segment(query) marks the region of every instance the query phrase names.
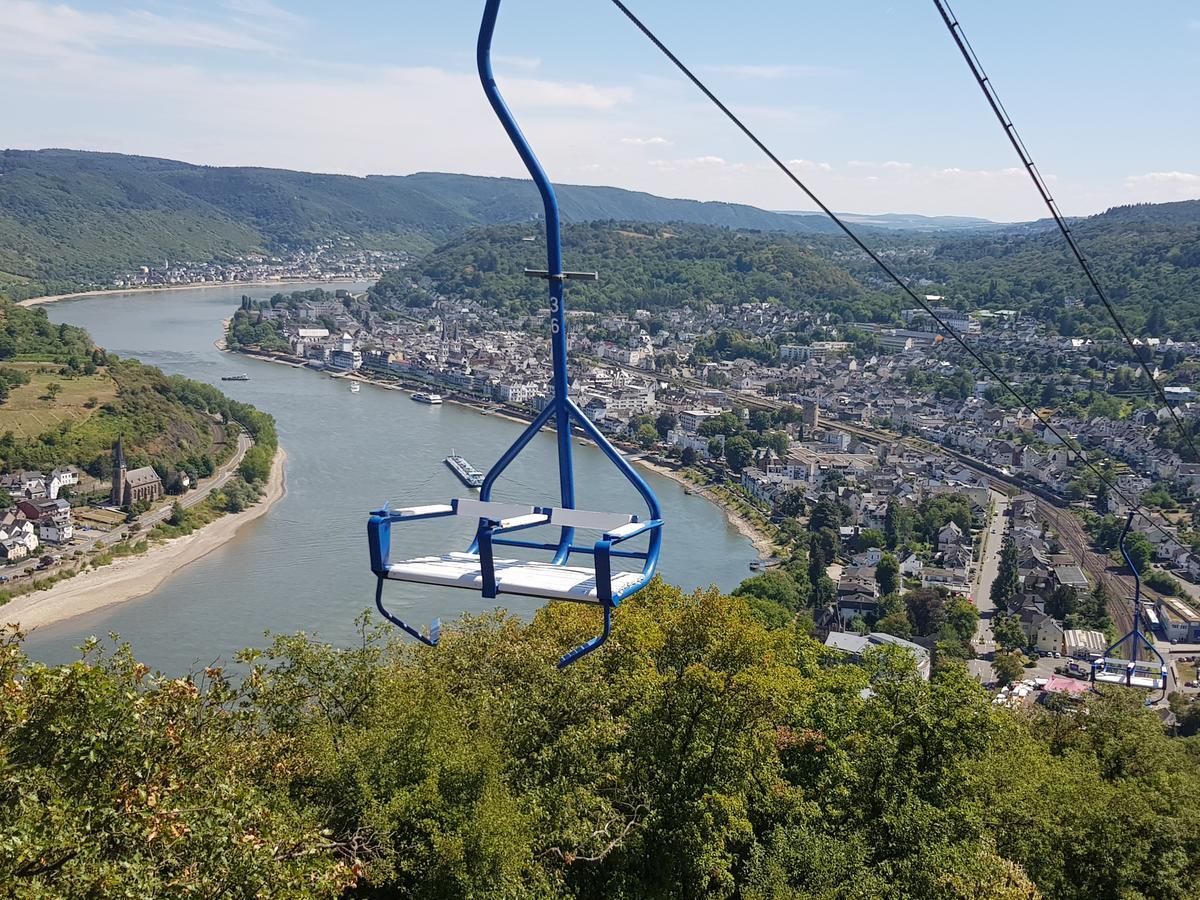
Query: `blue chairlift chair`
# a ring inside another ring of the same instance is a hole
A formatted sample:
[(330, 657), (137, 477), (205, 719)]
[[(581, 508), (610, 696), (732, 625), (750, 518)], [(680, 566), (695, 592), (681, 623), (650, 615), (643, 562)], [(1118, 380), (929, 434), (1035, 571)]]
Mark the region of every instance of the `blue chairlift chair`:
[[(544, 205), (547, 242), (547, 270), (525, 270), (528, 276), (543, 279), (548, 283), (553, 374), (552, 399), (487, 473), (477, 499), (458, 498), (442, 504), (375, 509), (368, 523), (371, 569), (377, 578), (376, 605), (384, 617), (426, 645), (437, 646), (441, 621), (435, 620), (426, 635), (389, 612), (383, 604), (384, 581), (412, 582), (473, 590), (488, 598), (510, 594), (599, 605), (603, 612), (603, 633), (564, 655), (557, 664), (562, 668), (600, 647), (610, 635), (612, 609), (647, 585), (655, 574), (660, 551), (663, 523), (657, 498), (650, 487), (569, 397), (564, 287), (567, 280), (596, 280), (596, 274), (563, 271), (559, 207), (550, 181), (501, 96), (492, 73), (491, 46), (500, 0), (486, 0), (477, 46), (477, 66), (485, 94), (539, 190)], [(575, 422), (635, 488), (647, 506), (645, 515), (576, 510), (571, 431)], [(527, 505), (490, 500), (497, 479), (545, 425), (553, 421), (557, 434), (559, 504), (541, 502)], [(456, 516), (469, 522), (475, 536), (466, 550), (395, 561), (391, 555), (392, 525)], [(497, 556), (497, 548), (509, 547), (543, 552), (549, 557), (541, 562)], [(557, 541), (517, 539), (512, 534), (541, 527), (558, 529)], [(642, 560), (641, 572), (612, 571), (613, 557)], [(649, 536), (646, 550), (615, 549), (619, 544), (640, 535)], [(576, 542), (576, 531), (595, 531), (600, 536), (590, 544)], [(591, 557), (577, 565), (576, 556)]]
[[(1140, 591), (1140, 575), (1126, 548), (1126, 539), (1131, 529), (1134, 513), (1130, 512), (1119, 542), (1121, 552), (1134, 577), (1135, 583), (1135, 595), (1133, 601), (1133, 629), (1106, 649), (1101, 658), (1092, 661), (1091, 676), (1092, 690), (1098, 693), (1097, 684), (1117, 684), (1159, 693), (1147, 698), (1146, 706), (1166, 698), (1167, 666), (1164, 658), (1142, 631), (1142, 603)], [(1120, 657), (1115, 655), (1122, 646), (1124, 650)]]

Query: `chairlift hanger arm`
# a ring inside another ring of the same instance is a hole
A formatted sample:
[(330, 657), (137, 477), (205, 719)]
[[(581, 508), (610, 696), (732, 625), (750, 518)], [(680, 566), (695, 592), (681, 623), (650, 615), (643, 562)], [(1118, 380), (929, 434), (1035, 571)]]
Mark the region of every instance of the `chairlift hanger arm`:
[(571, 272), (551, 273), (545, 270), (538, 270), (526, 268), (524, 271), (525, 276), (557, 281), (570, 280), (575, 280), (598, 281), (598, 272)]
[(1126, 541), (1131, 531), (1135, 513), (1132, 509), (1128, 515), (1126, 523), (1119, 539), (1119, 549), (1134, 578), (1135, 583), (1134, 610), (1135, 617), (1137, 616), (1141, 600), (1141, 585), (1140, 574), (1137, 567), (1133, 562), (1127, 549)]
[[(436, 646), (441, 626), (435, 621), (427, 636), (393, 615), (382, 604), (383, 581), (394, 580), (477, 590), (488, 599), (503, 593), (600, 605), (603, 611), (603, 632), (565, 655), (557, 662), (560, 669), (597, 649), (610, 637), (612, 610), (623, 600), (645, 587), (655, 575), (661, 547), (662, 518), (658, 501), (652, 489), (569, 397), (564, 286), (567, 280), (597, 280), (596, 272), (564, 272), (559, 209), (553, 186), (498, 90), (492, 69), (491, 47), (501, 0), (486, 0), (477, 45), (477, 65), (484, 92), (540, 193), (545, 211), (547, 265), (544, 270), (526, 270), (526, 275), (546, 280), (549, 297), (553, 370), (551, 399), (484, 476), (477, 499), (458, 499), (446, 504), (374, 510), (367, 525), (372, 569), (378, 580), (375, 603), (383, 616), (420, 641)], [(643, 498), (649, 515), (640, 523), (637, 516), (576, 509), (571, 433), (576, 422)], [(490, 494), (498, 478), (544, 426), (554, 421), (558, 454), (560, 504), (519, 505), (493, 502)], [(475, 539), (466, 553), (449, 553), (391, 562), (391, 524), (449, 516), (475, 520)], [(494, 558), (493, 548), (495, 544), (554, 552), (550, 562)], [(499, 537), (505, 534), (541, 526), (559, 527), (558, 544)], [(642, 572), (612, 571), (610, 563), (612, 556), (643, 560)], [(649, 536), (645, 551), (613, 550), (613, 545), (641, 534)], [(590, 529), (603, 533), (593, 548), (574, 542), (575, 529)], [(569, 556), (574, 552), (592, 556), (593, 566), (568, 565)]]

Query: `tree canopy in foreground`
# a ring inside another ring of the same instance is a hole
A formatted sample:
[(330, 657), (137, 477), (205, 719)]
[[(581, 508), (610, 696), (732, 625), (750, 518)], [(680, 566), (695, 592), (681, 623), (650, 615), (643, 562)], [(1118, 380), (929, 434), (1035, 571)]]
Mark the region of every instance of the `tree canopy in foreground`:
[(742, 600), (710, 591), (688, 595), (658, 582), (621, 608), (609, 646), (562, 673), (552, 667), (559, 653), (595, 631), (596, 610), (564, 604), (545, 609), (528, 625), (503, 613), (462, 621), (436, 652), (412, 646), (365, 623), (356, 647), (338, 650), (303, 635), (278, 638), (268, 651), (245, 653), (240, 681), (212, 668), (180, 680), (152, 675), (124, 648), (105, 655), (92, 645), (81, 662), (50, 668), (28, 660), (14, 634), (0, 642), (0, 881), (9, 897), (479, 897), (1006, 898), (1191, 897), (1200, 892), (1200, 743), (1167, 736), (1156, 718), (1119, 691), (1076, 712), (998, 710), (962, 667), (950, 662), (923, 683), (900, 652), (888, 647), (858, 665), (836, 665), (820, 645), (793, 627), (768, 629)]

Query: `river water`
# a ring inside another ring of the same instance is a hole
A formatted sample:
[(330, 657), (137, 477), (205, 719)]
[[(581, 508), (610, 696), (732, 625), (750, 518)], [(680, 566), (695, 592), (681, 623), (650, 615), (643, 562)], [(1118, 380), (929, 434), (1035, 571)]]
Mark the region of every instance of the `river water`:
[[(453, 448), (485, 470), (518, 435), (521, 425), (450, 404), (435, 408), (413, 402), (407, 394), (366, 385), (354, 395), (344, 380), (217, 351), (222, 320), (234, 312), (243, 293), (266, 298), (274, 289), (235, 286), (150, 294), (116, 294), (58, 302), (46, 307), (51, 321), (81, 325), (106, 349), (211, 384), (274, 415), (287, 456), (287, 495), (263, 517), (243, 527), (233, 541), (181, 571), (148, 596), (37, 630), (26, 642), (31, 656), (57, 664), (77, 657), (76, 647), (90, 635), (119, 634), (148, 665), (176, 673), (264, 642), (264, 632), (306, 631), (336, 643), (352, 640), (354, 616), (373, 605), (373, 577), (369, 570), (365, 536), (366, 512), (387, 500), (406, 504), (440, 502), (468, 493), (441, 462)], [(715, 584), (728, 591), (746, 577), (756, 552), (711, 503), (687, 494), (674, 481), (644, 472), (659, 498), (667, 524), (659, 571), (666, 580), (687, 589)], [(389, 583), (391, 608), (417, 623), (491, 609), (501, 603), (520, 616), (531, 616), (538, 601), (513, 595), (487, 601), (472, 592)], [(553, 434), (543, 434), (511, 465), (493, 498), (553, 504), (557, 481)], [(645, 506), (595, 447), (575, 446), (579, 507), (641, 513)], [(410, 526), (393, 529), (393, 551), (402, 554), (464, 549), (469, 540), (448, 520), (437, 520), (427, 528)], [(249, 382), (220, 382), (221, 376), (246, 371)]]

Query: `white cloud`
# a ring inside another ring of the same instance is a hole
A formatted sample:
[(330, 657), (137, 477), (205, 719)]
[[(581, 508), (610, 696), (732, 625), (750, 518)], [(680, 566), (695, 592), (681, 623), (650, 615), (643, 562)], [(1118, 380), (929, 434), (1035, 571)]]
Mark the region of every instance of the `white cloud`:
[(832, 165), (826, 162), (815, 162), (810, 160), (800, 159), (792, 159), (787, 161), (787, 165), (792, 168), (809, 171), (822, 171), (827, 172), (832, 171)]
[(540, 58), (533, 57), (506, 55), (495, 55), (492, 60), (501, 67), (505, 67), (518, 69), (526, 71), (530, 71), (538, 69), (542, 62)]
[(712, 155), (706, 155), (697, 157), (667, 160), (659, 159), (650, 161), (649, 166), (659, 169), (671, 171), (683, 169), (712, 168), (723, 168), (729, 165), (726, 160), (721, 157)]
[(1127, 191), (1137, 191), (1137, 199), (1144, 202), (1164, 202), (1187, 199), (1200, 199), (1200, 174), (1178, 171), (1158, 171), (1127, 177), (1124, 185)]
[(234, 13), (259, 19), (270, 20), (280, 23), (292, 25), (301, 23), (305, 20), (300, 16), (275, 4), (269, 0), (223, 0), (222, 6)]
[(182, 18), (172, 18), (145, 10), (125, 10), (114, 13), (85, 12), (64, 4), (52, 6), (27, 0), (0, 0), (0, 49), (19, 55), (53, 57), (81, 50), (95, 51), (107, 47), (145, 46), (240, 51), (265, 51), (275, 49), (272, 43), (249, 33), (247, 29), (230, 27)]
[[(314, 22), (292, 15), (285, 0), (229, 0), (175, 7), (160, 0), (122, 0), (96, 12), (79, 0), (0, 0), (0, 83), (4, 83), (9, 141), (23, 147), (60, 146), (162, 156), (215, 165), (258, 165), (362, 175), (432, 170), (525, 177), (525, 171), (487, 105), (467, 53), (428, 67), (343, 62), (345, 55), (317, 58), (303, 49)], [(670, 196), (747, 203), (774, 209), (796, 208), (804, 199), (734, 134), (717, 128), (708, 108), (676, 80), (630, 72), (620, 80), (562, 82), (546, 76), (561, 71), (548, 50), (544, 61), (534, 56), (496, 57), (503, 92), (553, 178), (625, 187)], [(882, 145), (835, 139), (850, 127), (843, 114), (771, 96), (769, 80), (810, 74), (806, 66), (725, 67), (733, 77), (767, 80), (742, 86), (762, 105), (737, 108), (749, 121), (766, 126), (779, 149), (808, 153), (817, 159), (792, 158), (787, 165), (820, 187), (821, 198), (840, 210), (990, 215), (994, 218), (1030, 218), (1042, 214), (1029, 184), (1015, 190), (1018, 169), (972, 170), (947, 167), (960, 157), (917, 157), (915, 162), (886, 159)], [(1064, 205), (1077, 213), (1131, 200), (1174, 199), (1200, 195), (1199, 176), (1184, 172), (1152, 172), (1114, 179), (1082, 205), (1078, 183)], [(843, 160), (854, 148), (879, 155), (873, 161)], [(426, 58), (401, 44), (397, 59)], [(370, 140), (348, 139), (365, 128)], [(536, 44), (513, 48), (538, 54)]]
[(1135, 176), (1130, 176), (1127, 180), (1127, 185), (1134, 186), (1141, 184), (1161, 184), (1200, 185), (1200, 174), (1196, 174), (1177, 171), (1153, 172)]
[(524, 78), (503, 79), (502, 90), (506, 99), (513, 108), (532, 107), (538, 108), (563, 107), (593, 110), (606, 110), (632, 100), (634, 93), (627, 87), (601, 87), (590, 84), (557, 82)]

